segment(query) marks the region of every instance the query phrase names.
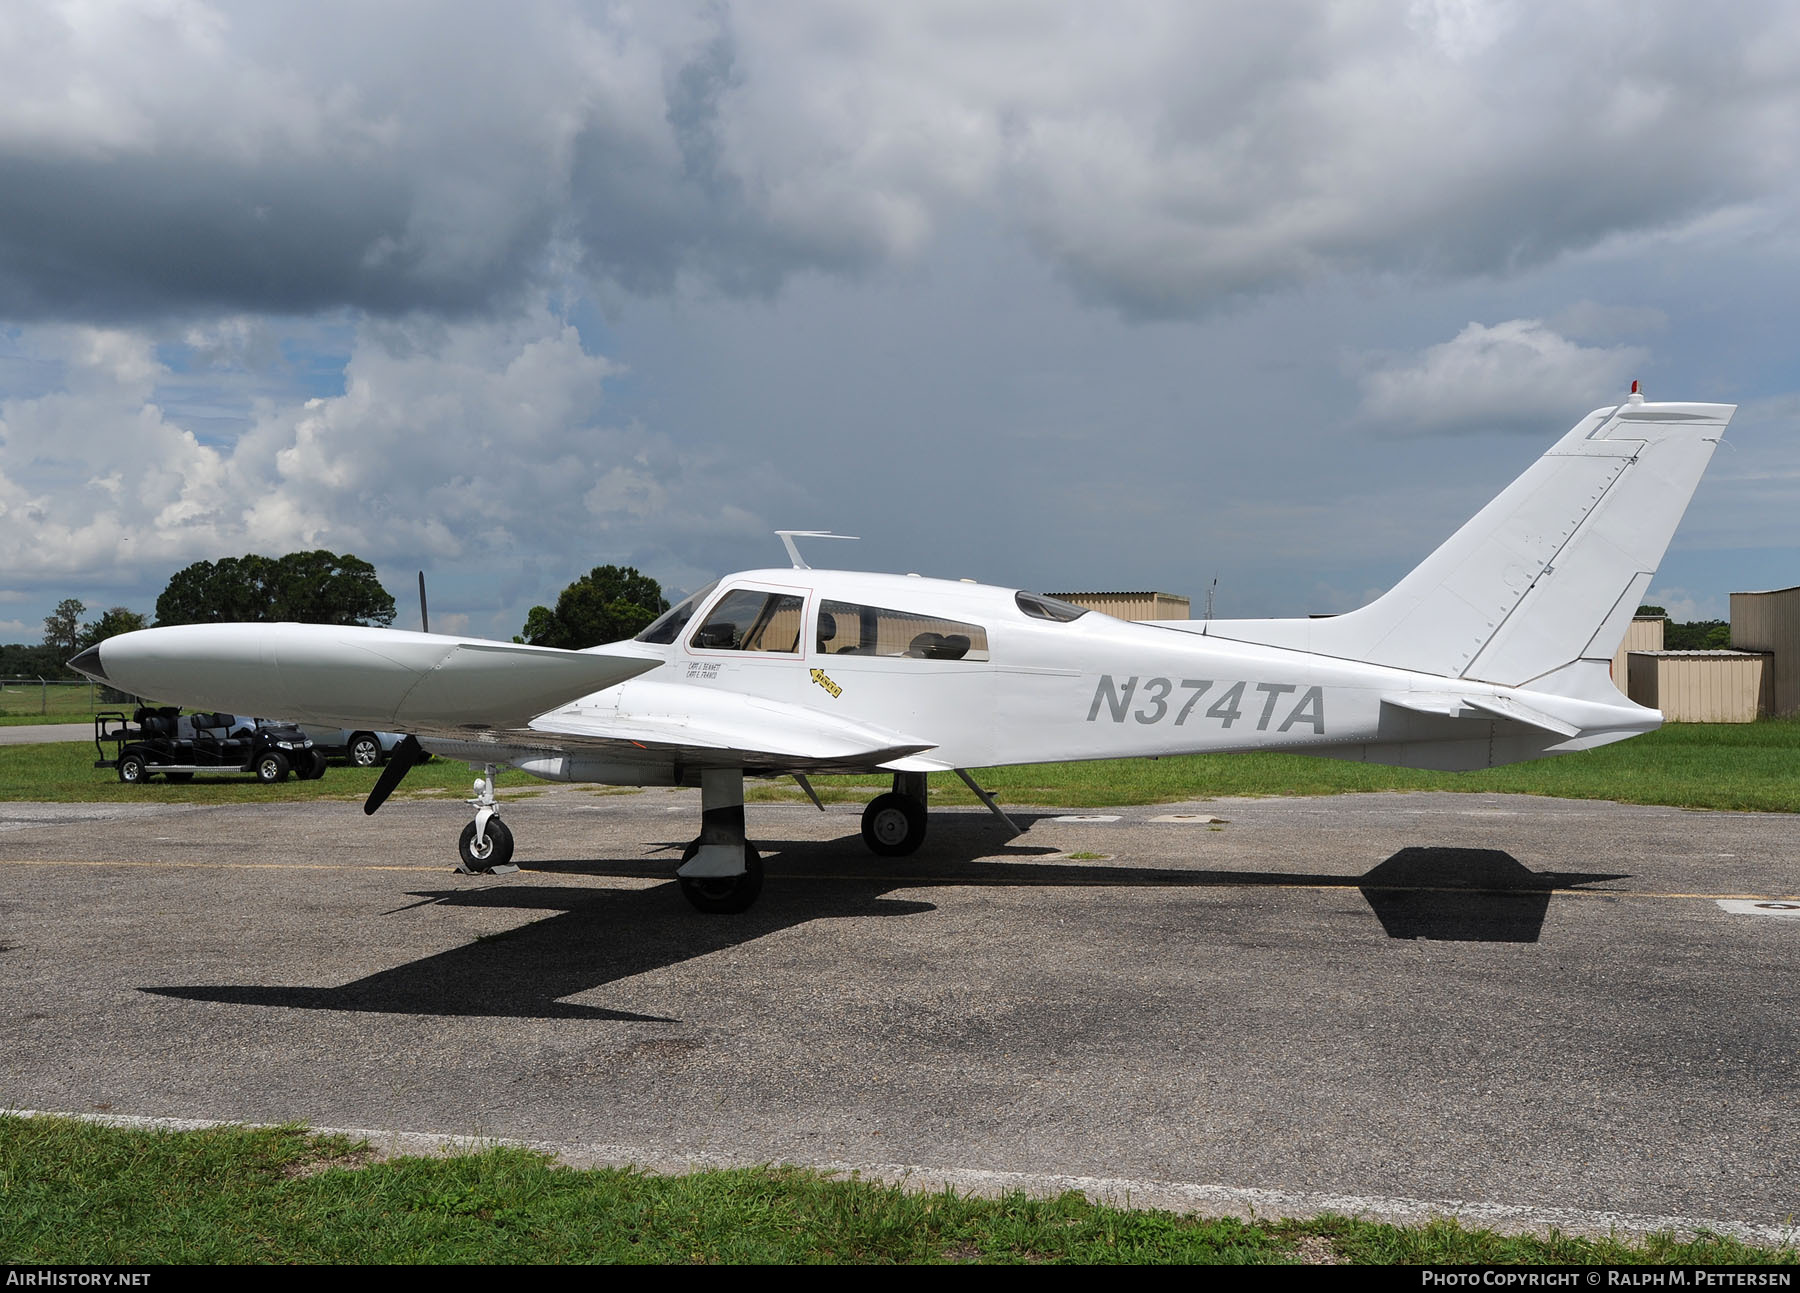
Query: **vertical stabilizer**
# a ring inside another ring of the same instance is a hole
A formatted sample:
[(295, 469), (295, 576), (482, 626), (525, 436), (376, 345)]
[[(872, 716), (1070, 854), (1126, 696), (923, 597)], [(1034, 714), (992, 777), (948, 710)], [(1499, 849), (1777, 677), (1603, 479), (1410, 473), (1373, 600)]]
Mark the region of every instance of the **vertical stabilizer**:
[(1387, 594), (1357, 611), (1328, 619), (1195, 623), (1191, 631), (1306, 650), (1450, 677), (1461, 677), (1508, 686), (1524, 686), (1577, 662), (1611, 660), (1736, 406), (1646, 402), (1635, 392), (1626, 403), (1590, 414)]

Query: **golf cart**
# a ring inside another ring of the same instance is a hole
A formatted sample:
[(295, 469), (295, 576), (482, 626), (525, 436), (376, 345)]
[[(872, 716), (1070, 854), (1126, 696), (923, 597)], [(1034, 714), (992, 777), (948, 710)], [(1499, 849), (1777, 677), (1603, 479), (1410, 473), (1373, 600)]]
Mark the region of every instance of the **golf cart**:
[[(160, 772), (171, 782), (188, 782), (198, 773), (252, 773), (260, 783), (271, 784), (285, 780), (291, 772), (302, 780), (319, 779), (327, 768), (325, 758), (295, 725), (213, 712), (183, 715), (177, 707), (139, 707), (128, 721), (123, 711), (100, 712), (95, 719), (96, 767), (113, 767), (122, 783), (137, 784)], [(107, 757), (107, 744), (113, 747), (112, 757)]]

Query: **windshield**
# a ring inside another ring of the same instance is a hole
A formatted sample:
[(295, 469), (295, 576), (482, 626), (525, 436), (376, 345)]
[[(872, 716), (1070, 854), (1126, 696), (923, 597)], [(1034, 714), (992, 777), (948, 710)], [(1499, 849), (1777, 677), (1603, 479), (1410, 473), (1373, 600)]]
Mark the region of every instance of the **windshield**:
[(673, 643), (701, 604), (718, 585), (719, 581), (714, 580), (695, 592), (659, 617), (638, 635), (635, 640), (646, 643), (667, 645)]

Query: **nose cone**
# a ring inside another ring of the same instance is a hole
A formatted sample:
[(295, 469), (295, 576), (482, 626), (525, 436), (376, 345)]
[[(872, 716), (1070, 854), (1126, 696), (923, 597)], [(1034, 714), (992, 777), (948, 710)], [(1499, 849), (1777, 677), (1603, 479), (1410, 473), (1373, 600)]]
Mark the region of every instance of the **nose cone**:
[(101, 661), (99, 644), (84, 650), (67, 662), (69, 667), (91, 678), (102, 681), (107, 681), (107, 675)]

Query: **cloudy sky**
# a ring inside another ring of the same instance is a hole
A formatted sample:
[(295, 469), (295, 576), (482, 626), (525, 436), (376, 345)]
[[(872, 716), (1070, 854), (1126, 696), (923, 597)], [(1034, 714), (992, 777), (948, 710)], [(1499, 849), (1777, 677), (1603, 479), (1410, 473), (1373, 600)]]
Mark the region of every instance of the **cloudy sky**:
[(171, 572), (201, 559), (322, 546), (373, 560), (415, 625), (414, 570), (428, 571), (436, 627), (502, 637), (593, 564), (633, 564), (680, 591), (728, 570), (784, 562), (774, 528), (828, 528), (863, 536), (817, 560), (1049, 589), (1154, 587), (1202, 599), (1215, 577), (1221, 616), (1345, 610), (1388, 586), (1581, 416), (1642, 379), (1651, 396), (1743, 405), (1651, 593), (1679, 616), (1724, 616), (1729, 590), (1800, 584), (1800, 9), (1790, 4), (1491, 3), (1438, 0), (1213, 5), (1174, 0), (693, 4), (377, 2), (278, 6), (185, 0), (9, 0), (0, 19), (0, 641), (35, 641), (58, 599), (149, 610)]

